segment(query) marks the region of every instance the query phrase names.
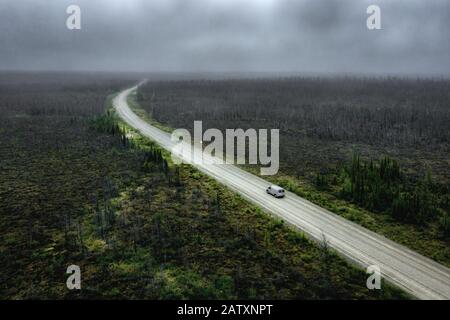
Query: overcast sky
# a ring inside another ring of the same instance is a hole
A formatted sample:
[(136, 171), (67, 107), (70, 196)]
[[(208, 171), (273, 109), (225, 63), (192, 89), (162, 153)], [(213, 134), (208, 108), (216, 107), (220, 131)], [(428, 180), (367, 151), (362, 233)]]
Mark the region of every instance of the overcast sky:
[[(0, 0), (0, 70), (74, 70), (127, 71), (268, 71), (373, 73), (450, 74), (450, 0), (444, 0), (76, 0)], [(369, 31), (366, 26), (366, 9), (370, 3), (381, 6), (382, 30)], [(75, 31), (66, 29), (66, 9), (71, 3), (81, 6), (82, 29)]]

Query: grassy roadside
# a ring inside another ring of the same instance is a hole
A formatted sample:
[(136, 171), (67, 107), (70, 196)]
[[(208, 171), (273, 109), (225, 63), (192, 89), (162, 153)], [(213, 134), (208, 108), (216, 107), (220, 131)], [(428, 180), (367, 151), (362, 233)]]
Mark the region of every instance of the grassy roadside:
[(174, 130), (173, 129), (160, 123), (156, 121), (142, 108), (141, 108), (136, 99), (136, 91), (130, 94), (127, 98), (127, 102), (131, 110), (142, 119), (144, 120), (153, 126), (163, 131), (170, 133)]
[[(274, 183), (282, 186), (294, 193), (308, 200), (364, 227), (388, 238), (438, 262), (450, 268), (450, 257), (449, 242), (441, 237), (438, 226), (435, 224), (427, 228), (399, 222), (394, 219), (389, 215), (380, 213), (375, 213), (365, 209), (355, 204), (337, 197), (335, 190), (321, 190), (311, 183), (305, 180), (301, 180), (285, 172), (279, 172), (277, 175), (264, 178)], [(163, 124), (157, 123), (146, 111), (141, 108), (136, 100), (136, 95), (130, 95), (129, 100), (130, 106), (135, 113), (153, 125), (169, 133), (173, 129)], [(254, 174), (259, 175), (259, 168), (252, 166), (241, 166), (246, 170)]]
[[(266, 178), (275, 184), (281, 185), (290, 191), (328, 210), (398, 243), (403, 245), (450, 268), (450, 256), (449, 243), (441, 238), (439, 227), (435, 224), (427, 228), (421, 228), (411, 224), (402, 223), (395, 220), (390, 215), (372, 212), (361, 207), (355, 204), (339, 198), (333, 192), (327, 191), (319, 190), (312, 184), (283, 173), (279, 173), (275, 176)], [(246, 170), (258, 175), (259, 169), (247, 166)]]

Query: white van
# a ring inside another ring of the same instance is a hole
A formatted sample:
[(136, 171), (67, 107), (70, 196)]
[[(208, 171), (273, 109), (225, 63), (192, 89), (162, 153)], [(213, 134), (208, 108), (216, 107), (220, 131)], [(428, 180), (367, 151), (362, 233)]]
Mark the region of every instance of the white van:
[(282, 187), (275, 185), (270, 185), (266, 190), (267, 193), (277, 198), (281, 198), (285, 197), (285, 191)]

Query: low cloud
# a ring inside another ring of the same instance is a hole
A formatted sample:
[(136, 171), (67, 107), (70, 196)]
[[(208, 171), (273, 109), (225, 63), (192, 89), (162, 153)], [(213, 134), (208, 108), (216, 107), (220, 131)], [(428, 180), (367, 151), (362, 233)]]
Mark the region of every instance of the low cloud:
[[(316, 72), (450, 74), (450, 2), (445, 0), (376, 0), (382, 11), (382, 30), (370, 31), (366, 28), (366, 7), (374, 1), (345, 0), (110, 0), (2, 0), (0, 6), (0, 69), (136, 71), (271, 71)], [(66, 9), (71, 4), (80, 5), (82, 12), (82, 30), (70, 31), (65, 27)]]

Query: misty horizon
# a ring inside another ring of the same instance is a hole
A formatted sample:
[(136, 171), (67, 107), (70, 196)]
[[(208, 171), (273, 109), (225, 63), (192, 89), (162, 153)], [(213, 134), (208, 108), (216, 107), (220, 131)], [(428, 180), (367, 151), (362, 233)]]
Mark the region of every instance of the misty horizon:
[[(449, 51), (450, 3), (442, 0), (423, 1), (376, 1), (381, 9), (382, 30), (370, 30), (366, 29), (366, 8), (374, 1), (309, 1), (271, 0), (257, 1), (221, 0), (217, 1), (197, 0), (184, 1), (176, 0), (85, 1), (40, 1), (21, 0), (17, 1), (3, 1), (0, 5), (0, 71), (46, 71), (172, 73), (193, 74), (296, 75), (428, 76), (450, 76)], [(81, 8), (81, 30), (68, 30), (66, 26), (66, 8), (74, 3)]]

